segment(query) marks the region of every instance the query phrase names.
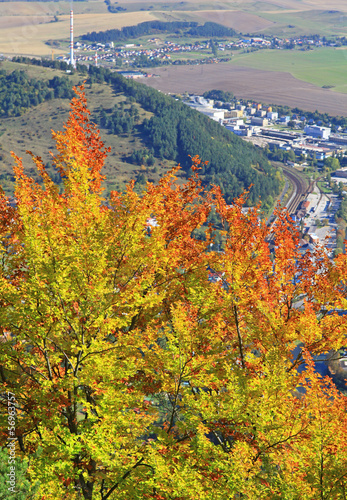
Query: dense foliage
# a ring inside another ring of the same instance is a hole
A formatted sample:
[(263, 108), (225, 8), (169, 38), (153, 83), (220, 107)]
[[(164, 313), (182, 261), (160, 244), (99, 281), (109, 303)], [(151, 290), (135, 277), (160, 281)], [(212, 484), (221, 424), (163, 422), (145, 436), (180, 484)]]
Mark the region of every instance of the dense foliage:
[(98, 32), (93, 32), (82, 35), (81, 39), (101, 43), (126, 41), (126, 40), (140, 37), (144, 35), (148, 35), (163, 32), (174, 32), (177, 30), (190, 28), (199, 25), (195, 22), (184, 22), (182, 21), (166, 22), (156, 20), (152, 21), (146, 21), (137, 25), (124, 27), (119, 30), (118, 29), (114, 29)]
[(10, 472), (9, 455), (6, 448), (0, 449), (0, 500), (34, 500), (35, 494), (38, 488), (38, 484), (34, 485), (34, 484), (31, 485), (27, 475), (28, 462), (25, 458), (25, 460), (17, 458), (13, 463), (16, 471), (16, 488), (14, 488), (15, 492), (9, 490), (9, 485), (8, 481)]
[(206, 91), (203, 95), (203, 97), (207, 99), (211, 99), (222, 102), (227, 103), (231, 102), (234, 98), (234, 96), (232, 92), (225, 91), (221, 90), (213, 89), (214, 90)]
[(68, 78), (55, 76), (51, 81), (38, 80), (29, 78), (25, 71), (21, 70), (16, 70), (10, 73), (0, 69), (0, 117), (19, 116), (27, 109), (40, 103), (55, 98), (66, 98), (71, 99), (73, 94)]
[(111, 2), (111, 0), (105, 0), (105, 3), (107, 6), (108, 11), (112, 13), (116, 13), (123, 12), (127, 11), (127, 8), (117, 5), (115, 5), (119, 2), (115, 2), (113, 5)]
[(12, 58), (12, 62), (26, 64), (34, 65), (35, 66), (50, 67), (55, 69), (59, 69), (63, 71), (65, 71), (71, 68), (71, 67), (67, 62), (63, 61), (44, 59), (30, 58), (23, 56), (16, 56)]
[(143, 148), (143, 149), (136, 150), (129, 156), (128, 160), (132, 163), (139, 165), (144, 165), (151, 166), (154, 164), (155, 160), (153, 154), (147, 149)]
[(81, 39), (99, 43), (120, 42), (140, 37), (144, 35), (148, 35), (160, 33), (173, 33), (181, 30), (186, 36), (209, 37), (234, 36), (236, 32), (219, 24), (211, 22), (207, 22), (203, 25), (199, 25), (195, 22), (187, 22), (179, 21), (167, 22), (154, 20), (156, 21), (148, 21), (132, 26), (124, 27), (120, 30), (114, 29), (98, 32), (93, 32), (82, 35)]
[(105, 108), (101, 110), (99, 116), (96, 121), (102, 127), (108, 129), (111, 133), (116, 135), (126, 133), (132, 133), (134, 130), (135, 123), (138, 118), (139, 114), (137, 107), (133, 105), (126, 107), (119, 105), (115, 105), (111, 111), (106, 112)]
[[(252, 185), (248, 202), (254, 205), (261, 198), (264, 204), (273, 202), (272, 196), (277, 194), (280, 188), (281, 178), (274, 167), (272, 167), (265, 154), (250, 144), (246, 143), (214, 121), (184, 104), (151, 88), (134, 81), (125, 79), (120, 75), (101, 68), (90, 67), (89, 72), (90, 76), (98, 81), (106, 81), (112, 85), (116, 91), (134, 99), (145, 109), (152, 112), (154, 116), (138, 127), (145, 135), (147, 146), (155, 156), (179, 162), (183, 169), (188, 173), (192, 164), (191, 156), (199, 154), (203, 161), (209, 161), (202, 171), (205, 183), (213, 183), (219, 185), (228, 202)], [(98, 122), (114, 133), (131, 129), (134, 125), (130, 110), (118, 108), (107, 111), (102, 110)]]
[[(140, 197), (129, 184), (126, 193), (114, 193), (106, 206), (102, 197), (100, 173), (106, 152), (94, 128), (89, 122), (83, 94), (73, 101), (73, 112), (63, 132), (54, 133), (58, 152), (54, 162), (65, 182), (62, 193), (48, 176), (39, 158), (32, 156), (45, 186), (39, 186), (26, 175), (18, 157), (15, 172), (17, 182), (15, 207), (2, 195), (0, 199), (0, 326), (1, 330), (0, 377), (2, 388), (0, 402), (1, 446), (8, 440), (8, 406), (11, 397), (15, 400), (16, 451), (18, 458), (28, 458), (31, 483), (39, 482), (39, 500), (173, 500), (279, 500), (345, 500), (347, 484), (347, 399), (329, 380), (316, 374), (312, 356), (339, 349), (345, 345), (346, 320), (333, 311), (346, 307), (346, 255), (341, 255), (332, 264), (320, 249), (303, 258), (297, 248), (298, 240), (285, 213), (279, 214), (276, 225), (270, 229), (258, 220), (256, 209), (242, 213), (243, 196), (227, 206), (218, 188), (203, 191), (196, 173), (182, 186), (176, 183), (175, 168), (155, 186), (149, 183)], [(225, 229), (224, 252), (210, 251), (210, 229), (204, 242), (191, 236), (207, 219), (213, 207)], [(266, 239), (270, 231), (276, 242), (275, 255), (271, 257)], [(194, 158), (195, 169), (204, 165)]]
[(347, 197), (344, 197), (341, 202), (341, 204), (339, 210), (338, 210), (336, 215), (337, 217), (341, 217), (343, 219), (347, 222)]
[(207, 22), (203, 25), (199, 25), (195, 27), (190, 28), (188, 32), (190, 36), (207, 37), (231, 37), (236, 35), (236, 31), (232, 29), (216, 23), (212, 22)]

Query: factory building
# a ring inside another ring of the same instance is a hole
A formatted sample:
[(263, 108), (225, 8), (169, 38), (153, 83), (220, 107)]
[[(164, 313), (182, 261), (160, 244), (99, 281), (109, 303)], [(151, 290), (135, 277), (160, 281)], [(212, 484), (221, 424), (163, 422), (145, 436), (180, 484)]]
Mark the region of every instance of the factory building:
[(322, 139), (329, 139), (331, 131), (331, 129), (326, 127), (321, 127), (314, 125), (306, 125), (304, 129), (304, 133), (312, 137)]

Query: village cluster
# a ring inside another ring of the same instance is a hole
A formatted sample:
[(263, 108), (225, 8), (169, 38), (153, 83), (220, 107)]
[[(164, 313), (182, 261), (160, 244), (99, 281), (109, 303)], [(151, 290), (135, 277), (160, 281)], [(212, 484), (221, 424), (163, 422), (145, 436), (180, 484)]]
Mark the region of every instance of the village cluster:
[[(204, 57), (204, 52), (209, 56), (211, 49), (211, 44), (210, 40), (200, 41), (193, 41), (190, 43), (179, 43), (168, 40), (162, 41), (160, 38), (154, 37), (147, 40), (148, 47), (145, 47), (141, 44), (129, 43), (119, 46), (115, 46), (114, 42), (104, 43), (91, 43), (77, 42), (74, 45), (76, 62), (98, 61), (108, 64), (116, 63), (118, 59), (131, 67), (139, 57), (144, 56), (150, 60), (167, 61), (178, 64), (178, 60), (172, 60), (172, 55), (178, 53), (201, 52)], [(336, 45), (336, 43), (317, 36), (313, 39), (305, 37), (297, 38), (280, 38), (276, 37), (267, 39), (264, 37), (254, 37), (242, 38), (232, 41), (224, 40), (216, 42), (218, 52), (222, 53), (227, 50), (266, 48), (282, 49), (288, 47), (295, 47), (326, 46)], [(195, 63), (199, 63), (199, 61), (191, 61)], [(214, 62), (218, 62), (216, 57)]]
[[(145, 48), (140, 45), (136, 45), (132, 43), (126, 44), (121, 47), (115, 47), (113, 42), (107, 43), (96, 43), (90, 44), (79, 42), (75, 42), (75, 58), (77, 62), (95, 61), (97, 53), (97, 62), (110, 63), (116, 63), (117, 59), (121, 59), (123, 63), (132, 66), (139, 57), (144, 56), (150, 60), (171, 61), (171, 55), (176, 53), (193, 52), (206, 52), (210, 50), (210, 42), (194, 42), (190, 44), (183, 44), (167, 41), (163, 43), (158, 38), (154, 38), (147, 41), (154, 47), (149, 48)], [(223, 51), (227, 48), (232, 48), (231, 44), (226, 44), (219, 49)], [(171, 62), (175, 64), (176, 60)]]

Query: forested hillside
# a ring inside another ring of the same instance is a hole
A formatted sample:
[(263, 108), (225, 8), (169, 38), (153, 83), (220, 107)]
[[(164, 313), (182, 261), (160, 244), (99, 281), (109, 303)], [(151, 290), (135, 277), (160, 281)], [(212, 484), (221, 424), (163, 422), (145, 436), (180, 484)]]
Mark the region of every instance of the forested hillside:
[(237, 33), (232, 29), (213, 22), (207, 22), (203, 25), (200, 25), (196, 22), (182, 22), (178, 21), (170, 22), (164, 22), (156, 20), (140, 23), (137, 25), (124, 27), (121, 29), (113, 29), (104, 31), (87, 33), (81, 37), (81, 39), (99, 43), (116, 42), (120, 42), (146, 35), (162, 33), (174, 33), (178, 31), (183, 31), (186, 36), (210, 37), (217, 36), (233, 36)]
[(29, 78), (27, 74), (22, 70), (17, 70), (8, 74), (5, 70), (0, 70), (0, 117), (20, 116), (27, 109), (48, 100), (55, 98), (65, 98), (72, 99), (73, 93), (69, 80), (65, 77), (61, 78), (57, 76), (48, 82)]
[[(20, 58), (21, 64), (11, 64), (11, 68), (22, 68), (11, 72), (3, 70), (0, 75), (0, 109), (3, 116), (23, 115), (21, 122), (16, 123), (8, 121), (1, 122), (8, 127), (8, 133), (3, 127), (0, 143), (0, 160), (8, 160), (2, 164), (0, 176), (7, 193), (11, 194), (11, 186), (7, 184), (11, 178), (10, 161), (6, 152), (20, 147), (23, 155), (26, 149), (31, 149), (32, 139), (42, 137), (42, 148), (40, 152), (50, 170), (50, 129), (45, 120), (57, 119), (62, 110), (61, 97), (70, 97), (73, 83), (87, 79), (88, 95), (93, 120), (98, 123), (108, 145), (112, 145), (112, 153), (105, 168), (107, 195), (114, 189), (122, 189), (127, 181), (134, 178), (141, 188), (147, 180), (156, 183), (170, 165), (180, 163), (186, 175), (190, 175), (191, 157), (197, 154), (208, 164), (201, 171), (203, 182), (207, 185), (211, 183), (219, 185), (228, 202), (251, 186), (248, 204), (255, 205), (260, 197), (265, 208), (269, 207), (280, 190), (281, 176), (270, 163), (262, 151), (253, 147), (205, 116), (182, 103), (136, 81), (126, 79), (120, 74), (101, 68), (83, 66), (68, 76), (56, 69), (34, 68), (38, 62)], [(32, 118), (26, 119), (23, 114), (29, 108), (35, 109), (38, 103), (42, 103), (35, 114), (35, 123), (42, 121), (35, 129)], [(43, 101), (49, 99), (58, 109), (48, 116)], [(17, 135), (20, 146), (9, 139)], [(36, 76), (30, 78), (23, 68)], [(37, 174), (33, 171), (33, 176), (37, 180)], [(45, 80), (39, 78), (46, 75)]]
[[(273, 196), (279, 192), (281, 179), (275, 168), (271, 165), (266, 156), (252, 145), (247, 143), (209, 118), (168, 96), (135, 81), (125, 79), (120, 75), (101, 68), (90, 67), (89, 73), (91, 80), (105, 81), (112, 85), (116, 93), (123, 93), (131, 98), (154, 115), (138, 128), (143, 134), (149, 153), (161, 158), (165, 158), (179, 163), (188, 174), (191, 166), (191, 156), (199, 154), (202, 160), (209, 162), (202, 170), (205, 183), (214, 183), (219, 185), (228, 202), (252, 185), (249, 203), (254, 204), (261, 198), (265, 204), (273, 201)], [(131, 111), (125, 111), (118, 107), (117, 109), (101, 110), (98, 121), (101, 126), (109, 129), (111, 133), (127, 132), (136, 130), (136, 115), (132, 115)]]

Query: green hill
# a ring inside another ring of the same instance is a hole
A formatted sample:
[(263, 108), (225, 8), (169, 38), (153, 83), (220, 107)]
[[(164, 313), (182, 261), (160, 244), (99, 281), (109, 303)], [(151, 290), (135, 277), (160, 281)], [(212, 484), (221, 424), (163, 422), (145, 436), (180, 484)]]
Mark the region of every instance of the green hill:
[(135, 39), (145, 35), (150, 35), (164, 33), (174, 33), (179, 30), (183, 32), (185, 36), (204, 37), (230, 37), (236, 34), (234, 30), (217, 23), (211, 22), (207, 22), (199, 26), (197, 22), (163, 22), (156, 20), (136, 24), (138, 25), (124, 27), (120, 30), (116, 29), (89, 33), (81, 36), (81, 39), (93, 42), (107, 43), (110, 42), (122, 42), (131, 39)]
[[(99, 125), (103, 139), (112, 149), (105, 166), (107, 192), (113, 189), (121, 189), (129, 179), (135, 179), (140, 187), (146, 180), (157, 182), (164, 171), (176, 163), (181, 163), (184, 176), (190, 174), (191, 156), (198, 154), (203, 161), (209, 162), (202, 172), (204, 183), (218, 183), (228, 202), (251, 185), (249, 204), (255, 204), (260, 196), (264, 204), (270, 204), (280, 188), (281, 178), (262, 151), (245, 142), (210, 119), (180, 102), (138, 82), (126, 79), (119, 74), (102, 68), (90, 67), (87, 75), (76, 73), (68, 76), (72, 85), (86, 80), (86, 92), (92, 119)], [(50, 136), (50, 129), (59, 130), (67, 116), (69, 100), (68, 95), (55, 98), (55, 87), (49, 94), (50, 100), (37, 105), (35, 100), (28, 103), (28, 109), (20, 108), (17, 117), (3, 118), (0, 122), (1, 171), (0, 178), (7, 192), (11, 191), (11, 171), (8, 151), (12, 150), (21, 155), (28, 149), (36, 149), (50, 168), (49, 148), (53, 145)], [(56, 69), (24, 64), (30, 62), (22, 58), (17, 64), (2, 65), (3, 72), (13, 72), (16, 68), (30, 72), (30, 78), (38, 72), (34, 81), (36, 86), (39, 79), (44, 80), (46, 86), (51, 85), (65, 74)], [(35, 173), (29, 161), (28, 166), (33, 177)], [(26, 78), (26, 85), (30, 85), (30, 79)], [(64, 78), (63, 83), (65, 89), (67, 83)], [(81, 71), (86, 72), (86, 68), (82, 66)], [(2, 96), (0, 92), (0, 109)]]

